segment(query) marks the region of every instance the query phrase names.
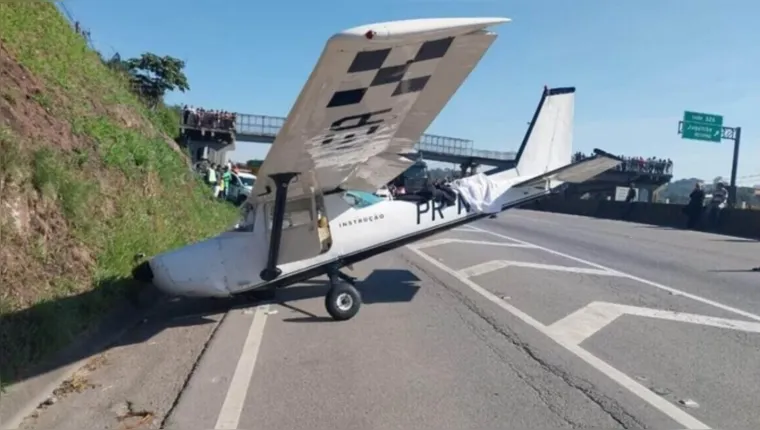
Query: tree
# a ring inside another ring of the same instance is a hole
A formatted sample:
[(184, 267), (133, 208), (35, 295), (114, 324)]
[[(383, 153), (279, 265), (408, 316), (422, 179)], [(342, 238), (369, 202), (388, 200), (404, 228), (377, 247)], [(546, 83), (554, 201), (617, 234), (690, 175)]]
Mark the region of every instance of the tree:
[(129, 72), (127, 67), (126, 62), (122, 61), (120, 54), (117, 52), (108, 60), (103, 59), (105, 65), (114, 70), (121, 72)]
[(184, 92), (190, 89), (184, 70), (185, 62), (179, 59), (169, 56), (160, 57), (152, 53), (144, 53), (138, 58), (132, 58), (123, 63), (130, 75), (131, 82), (134, 90), (139, 92), (153, 108), (163, 99), (166, 92), (176, 90)]

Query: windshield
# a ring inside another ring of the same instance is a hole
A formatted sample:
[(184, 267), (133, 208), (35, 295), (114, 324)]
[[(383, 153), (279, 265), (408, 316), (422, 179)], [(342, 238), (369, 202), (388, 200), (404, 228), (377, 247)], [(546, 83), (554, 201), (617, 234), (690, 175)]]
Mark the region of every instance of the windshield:
[(427, 168), (423, 165), (416, 164), (409, 168), (404, 174), (405, 177), (411, 179), (423, 179), (427, 177)]
[(344, 199), (352, 206), (358, 208), (362, 208), (370, 206), (380, 202), (385, 201), (386, 200), (382, 198), (370, 193), (359, 191), (349, 191), (344, 194)]
[(255, 178), (251, 177), (238, 176), (243, 186), (252, 187), (253, 187), (255, 182)]

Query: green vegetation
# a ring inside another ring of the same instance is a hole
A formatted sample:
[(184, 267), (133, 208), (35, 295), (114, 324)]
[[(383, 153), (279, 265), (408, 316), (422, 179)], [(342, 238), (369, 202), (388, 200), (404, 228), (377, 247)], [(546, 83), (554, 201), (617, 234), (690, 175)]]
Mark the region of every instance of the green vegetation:
[(159, 105), (167, 91), (178, 90), (184, 92), (190, 88), (183, 70), (186, 64), (178, 59), (168, 56), (160, 57), (151, 53), (143, 53), (141, 57), (127, 60), (122, 67), (128, 71), (132, 83), (132, 87), (138, 91), (151, 106)]
[(13, 2), (0, 5), (0, 73), (4, 73), (0, 96), (0, 256), (0, 379), (7, 384), (17, 381), (25, 368), (72, 341), (129, 291), (137, 287), (127, 279), (137, 253), (150, 255), (216, 234), (234, 221), (238, 211), (231, 205), (211, 201), (209, 192), (191, 173), (186, 161), (169, 137), (176, 133), (179, 112), (160, 103), (147, 105), (132, 93), (130, 79), (120, 72), (104, 65), (98, 54), (88, 49), (83, 39), (73, 31), (51, 2)]

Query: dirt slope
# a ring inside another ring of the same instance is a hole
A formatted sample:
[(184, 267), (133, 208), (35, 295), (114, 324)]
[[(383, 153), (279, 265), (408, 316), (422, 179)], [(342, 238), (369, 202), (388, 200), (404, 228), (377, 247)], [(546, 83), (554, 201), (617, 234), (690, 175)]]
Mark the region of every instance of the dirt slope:
[(71, 28), (51, 2), (0, 2), (0, 346), (0, 376), (5, 384), (16, 382), (24, 368), (64, 345), (88, 327), (131, 286), (127, 280), (136, 253), (151, 254), (214, 234), (233, 222), (237, 211), (231, 206), (210, 201), (208, 192), (189, 172), (185, 160), (166, 133), (173, 132), (178, 120), (168, 109), (149, 111), (127, 90), (125, 81), (110, 71)]

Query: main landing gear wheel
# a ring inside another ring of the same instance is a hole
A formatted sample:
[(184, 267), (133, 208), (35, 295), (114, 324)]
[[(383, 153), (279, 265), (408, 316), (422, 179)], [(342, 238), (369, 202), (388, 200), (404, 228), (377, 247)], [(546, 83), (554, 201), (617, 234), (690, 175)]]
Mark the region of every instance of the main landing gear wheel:
[(331, 282), (332, 285), (325, 297), (325, 304), (327, 312), (334, 320), (343, 321), (353, 318), (358, 312), (361, 306), (361, 296), (358, 290), (352, 285), (346, 282)]

